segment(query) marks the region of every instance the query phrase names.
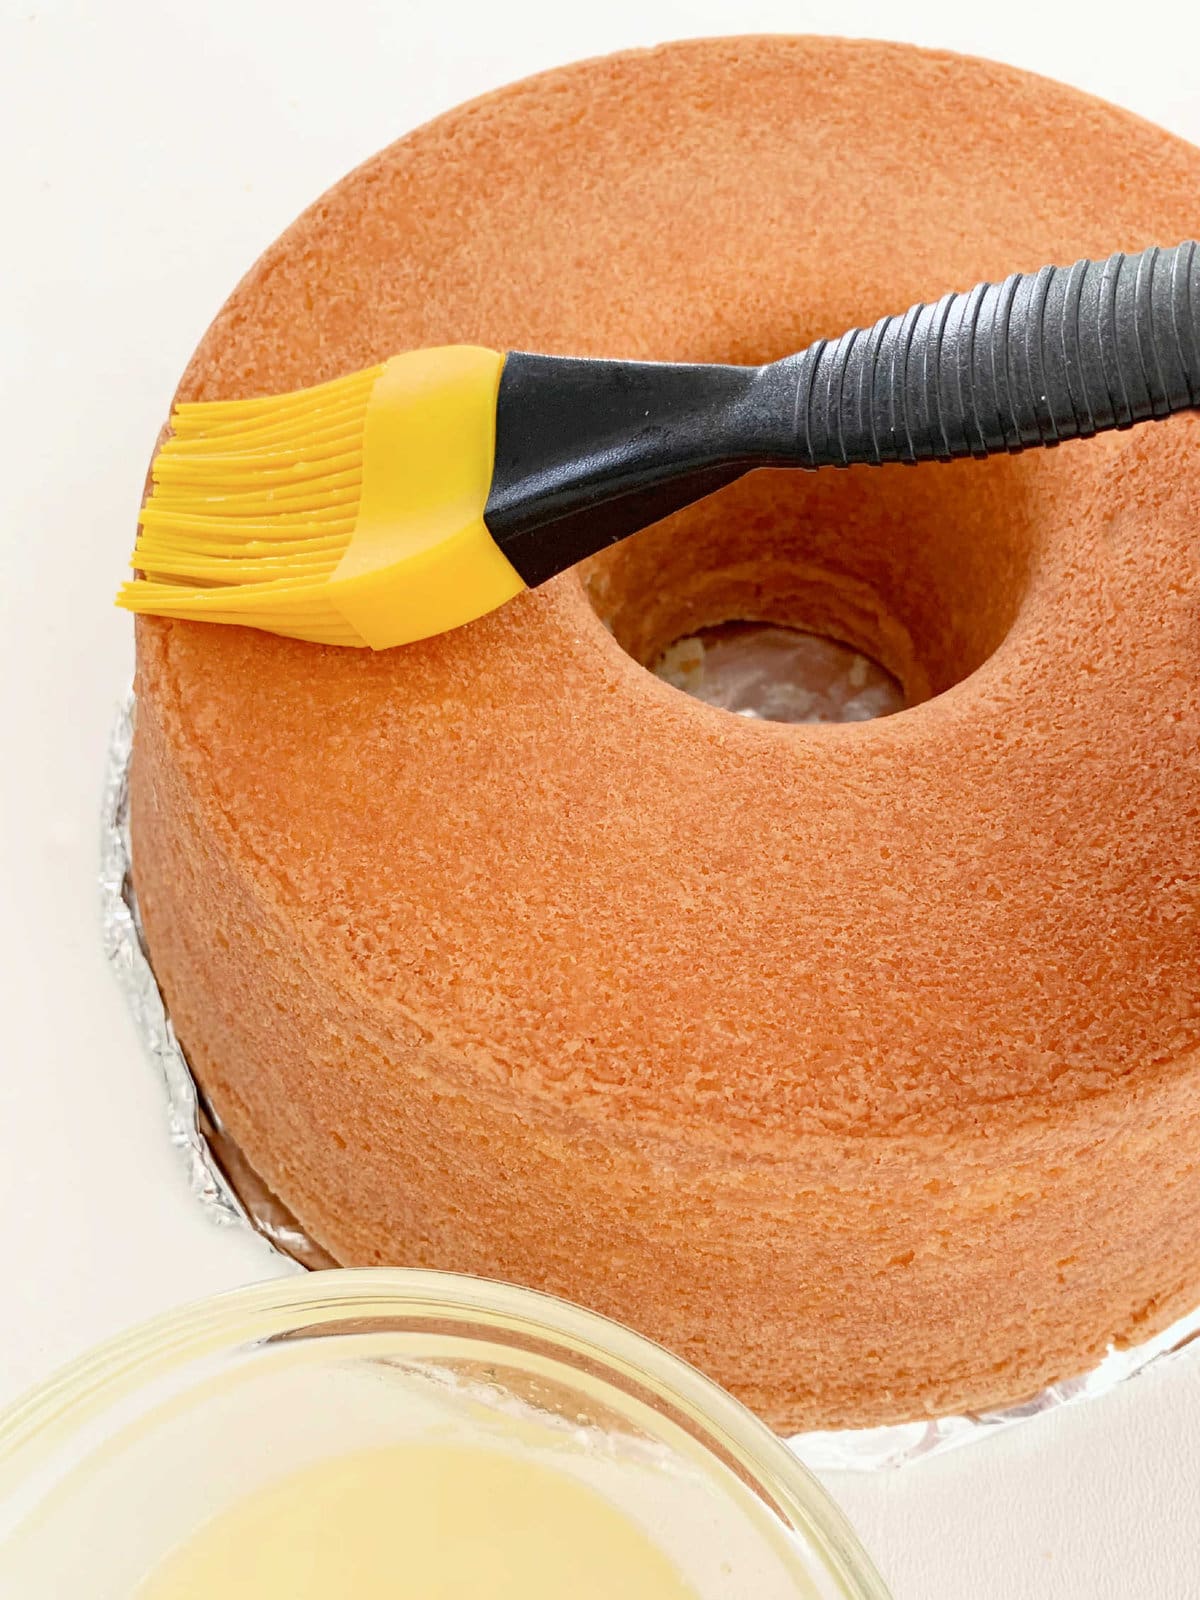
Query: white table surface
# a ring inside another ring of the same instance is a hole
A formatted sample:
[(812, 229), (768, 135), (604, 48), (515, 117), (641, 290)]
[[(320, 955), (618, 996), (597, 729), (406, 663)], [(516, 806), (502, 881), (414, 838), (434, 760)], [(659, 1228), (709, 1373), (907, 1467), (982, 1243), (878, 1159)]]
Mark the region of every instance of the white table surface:
[[(604, 5), (387, 0), (144, 0), (0, 0), (0, 685), (5, 743), (0, 775), (0, 1188), (0, 1405), (99, 1338), (190, 1298), (287, 1270), (251, 1235), (213, 1227), (191, 1197), (165, 1134), (163, 1097), (99, 951), (95, 887), (98, 791), (109, 724), (131, 667), (130, 629), (109, 603), (127, 553), (146, 458), (181, 367), (225, 293), (260, 250), (314, 196), (367, 154), (454, 102), (541, 67), (623, 46), (703, 33), (792, 30), (890, 36), (995, 56), (1076, 82), (1200, 142), (1200, 21), (1193, 5), (1128, 6), (1118, 27), (1108, 6), (806, 4), (763, 1), (607, 0)], [(1200, 1593), (1200, 1364), (1185, 1358), (1101, 1401), (1027, 1425), (958, 1454), (881, 1476), (828, 1480), (902, 1600), (1191, 1600)]]

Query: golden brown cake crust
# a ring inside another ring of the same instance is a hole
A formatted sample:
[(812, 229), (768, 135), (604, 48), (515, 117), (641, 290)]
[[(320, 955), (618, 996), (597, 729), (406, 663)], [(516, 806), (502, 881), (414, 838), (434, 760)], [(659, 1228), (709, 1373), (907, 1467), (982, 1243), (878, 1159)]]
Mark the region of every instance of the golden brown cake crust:
[[(380, 655), (307, 646), (242, 629), (140, 624), (133, 797), (136, 873), (154, 965), (203, 1086), (254, 1164), (337, 1258), (465, 1269), (548, 1287), (619, 1316), (693, 1357), (782, 1427), (859, 1423), (1014, 1399), (1200, 1299), (1200, 543), (1200, 423), (1191, 419), (986, 465), (819, 475), (757, 474), (694, 511), (455, 635)], [(455, 341), (639, 357), (760, 360), (979, 278), (1200, 233), (1200, 151), (1075, 91), (997, 66), (882, 44), (768, 37), (691, 43), (577, 66), (514, 86), (425, 127), (362, 167), (306, 213), (244, 280), (206, 337), (182, 385), (187, 396), (233, 395), (305, 385), (408, 347)], [(878, 653), (923, 704), (875, 724), (818, 729), (751, 724), (681, 695), (638, 665), (678, 631), (739, 614), (818, 624)]]

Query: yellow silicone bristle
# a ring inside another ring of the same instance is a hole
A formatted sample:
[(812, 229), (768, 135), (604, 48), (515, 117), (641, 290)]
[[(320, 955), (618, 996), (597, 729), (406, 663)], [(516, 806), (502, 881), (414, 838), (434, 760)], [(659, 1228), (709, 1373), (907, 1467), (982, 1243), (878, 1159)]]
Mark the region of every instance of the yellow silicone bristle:
[(141, 576), (123, 585), (117, 603), (129, 611), (183, 619), (234, 622), (320, 643), (355, 645), (362, 641), (326, 596), (328, 581), (344, 555), (355, 528), (362, 488), (364, 425), (370, 397), (383, 368), (379, 365), (301, 392), (244, 400), (181, 403), (174, 409), (169, 436), (152, 465), (152, 490), (142, 511), (132, 564)]
[(246, 400), (181, 403), (172, 414), (171, 431), (152, 465), (152, 489), (140, 514), (131, 581), (122, 586), (117, 603), (129, 611), (180, 620), (239, 625), (326, 645), (386, 650), (456, 629), (507, 602), (525, 586), (484, 520), (494, 465), (497, 405), (504, 354), (479, 346), (453, 345), (398, 353), (384, 363), (305, 391)]

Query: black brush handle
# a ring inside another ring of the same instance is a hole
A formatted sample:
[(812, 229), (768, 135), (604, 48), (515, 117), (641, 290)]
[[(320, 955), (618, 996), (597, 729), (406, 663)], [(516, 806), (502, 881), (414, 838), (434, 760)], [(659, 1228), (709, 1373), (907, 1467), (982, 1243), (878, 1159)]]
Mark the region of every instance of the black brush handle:
[(599, 361), (510, 352), (499, 388), (495, 461), (484, 521), (526, 584), (539, 584), (593, 553), (733, 480), (754, 466), (840, 467), (976, 457), (1053, 444), (1200, 406), (1200, 246), (1189, 242), (1014, 276), (922, 305), (761, 367)]
[(997, 284), (983, 284), (813, 346), (774, 366), (794, 383), (793, 462), (806, 467), (944, 460), (1050, 445), (1200, 406), (1200, 248), (1190, 242), (1011, 276)]

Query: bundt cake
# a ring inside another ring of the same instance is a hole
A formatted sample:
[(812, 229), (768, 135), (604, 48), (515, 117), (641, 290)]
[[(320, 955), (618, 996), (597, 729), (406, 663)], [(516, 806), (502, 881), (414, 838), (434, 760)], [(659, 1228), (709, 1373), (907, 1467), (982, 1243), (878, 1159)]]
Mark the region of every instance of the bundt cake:
[[(1200, 419), (1185, 418), (1001, 461), (814, 474), (759, 472), (467, 628), (390, 653), (312, 646), (245, 629), (140, 620), (131, 818), (136, 885), (154, 969), (203, 1091), (254, 1167), (338, 1262), (430, 1265), (541, 1286), (618, 1317), (692, 1359), (782, 1429), (859, 1425), (1012, 1401), (1094, 1363), (1110, 1341), (1140, 1340), (1200, 1299)], [(307, 386), (403, 349), (454, 341), (595, 355), (758, 362), (973, 281), (1200, 232), (1200, 150), (1070, 89), (998, 65), (882, 44), (765, 36), (679, 44), (556, 70), (452, 112), (394, 144), (320, 199), (254, 267), (216, 319), (181, 384), (184, 398), (235, 396)], [(862, 649), (902, 683), (907, 709), (867, 723), (814, 727), (754, 721), (701, 703), (646, 670), (677, 638), (742, 618), (806, 627)]]

